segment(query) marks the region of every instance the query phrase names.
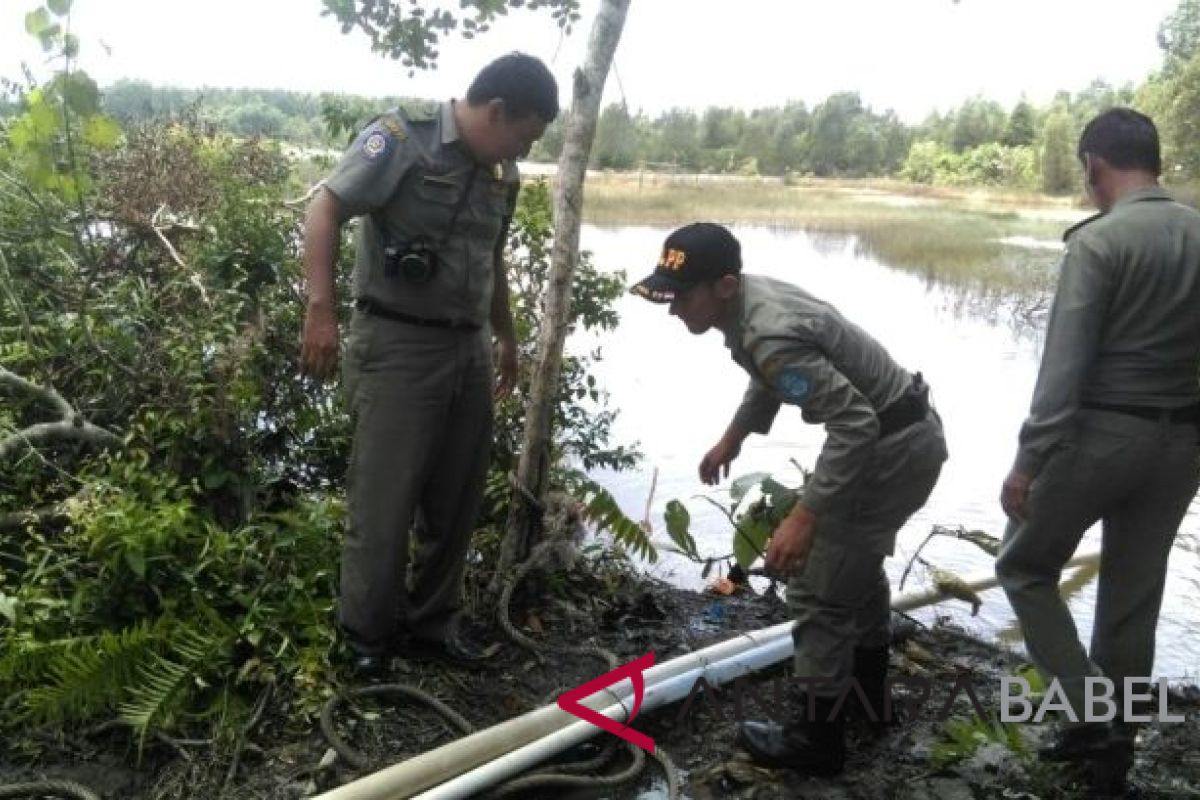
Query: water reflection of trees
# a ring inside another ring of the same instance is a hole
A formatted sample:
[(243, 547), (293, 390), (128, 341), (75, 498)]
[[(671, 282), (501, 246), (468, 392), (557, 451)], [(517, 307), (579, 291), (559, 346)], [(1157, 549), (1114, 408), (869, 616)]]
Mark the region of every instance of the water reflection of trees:
[(977, 250), (967, 250), (962, 263), (956, 261), (950, 268), (931, 254), (932, 262), (942, 266), (892, 263), (880, 253), (872, 237), (841, 231), (806, 230), (802, 232), (809, 246), (824, 259), (837, 259), (851, 253), (857, 258), (873, 261), (881, 266), (919, 276), (930, 293), (936, 290), (942, 294), (941, 308), (957, 317), (980, 319), (996, 325), (1008, 325), (1016, 336), (1035, 336), (1044, 328), (1053, 293), (1059, 254), (1053, 251), (991, 241)]
[(991, 287), (980, 284), (963, 285), (959, 284), (944, 284), (934, 279), (926, 279), (926, 286), (932, 289), (936, 288), (944, 294), (943, 308), (956, 316), (984, 320), (994, 325), (1007, 325), (1016, 337), (1035, 337), (1044, 329), (1050, 306), (1052, 290), (1037, 291), (1031, 290), (1015, 291), (1010, 288)]
[(853, 248), (855, 254), (859, 256), (859, 237), (854, 234), (839, 232), (809, 230), (804, 233), (809, 243), (817, 253), (824, 258), (833, 258), (842, 256), (849, 250)]
[[(930, 244), (929, 263), (893, 263), (881, 250), (886, 239), (838, 231), (805, 230), (804, 234), (809, 244), (819, 256), (831, 259), (845, 256), (849, 250), (857, 258), (873, 261), (881, 266), (920, 276), (928, 290), (939, 290), (944, 296), (942, 308), (956, 316), (984, 320), (992, 324), (1009, 326), (1017, 336), (1036, 336), (1044, 327), (1054, 290), (1059, 254), (1054, 250), (1033, 248), (990, 240), (956, 251), (957, 257), (940, 250), (945, 242)], [(917, 252), (915, 261), (924, 261)]]
[(926, 289), (939, 291), (943, 297), (942, 309), (958, 317), (982, 320), (994, 325), (1008, 326), (1016, 337), (1036, 337), (1044, 330), (1055, 288), (1058, 255), (1015, 247), (1004, 247), (997, 263), (982, 266), (965, 278), (962, 273), (922, 273)]

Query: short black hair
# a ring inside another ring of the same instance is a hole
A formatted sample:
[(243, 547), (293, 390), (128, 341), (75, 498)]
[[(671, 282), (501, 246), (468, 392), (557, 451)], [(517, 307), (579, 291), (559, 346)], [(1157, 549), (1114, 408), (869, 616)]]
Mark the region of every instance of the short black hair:
[(512, 52), (493, 61), (480, 71), (468, 89), (467, 100), (473, 106), (485, 104), (494, 99), (503, 100), (508, 119), (519, 119), (535, 114), (545, 122), (550, 123), (557, 117), (559, 110), (557, 82), (545, 64), (538, 58), (519, 52)]
[(1114, 107), (1104, 111), (1091, 120), (1084, 128), (1078, 146), (1078, 157), (1082, 162), (1086, 153), (1099, 157), (1115, 168), (1129, 170), (1136, 169), (1148, 171), (1157, 176), (1161, 173), (1161, 150), (1158, 132), (1152, 119), (1146, 115), (1128, 108)]

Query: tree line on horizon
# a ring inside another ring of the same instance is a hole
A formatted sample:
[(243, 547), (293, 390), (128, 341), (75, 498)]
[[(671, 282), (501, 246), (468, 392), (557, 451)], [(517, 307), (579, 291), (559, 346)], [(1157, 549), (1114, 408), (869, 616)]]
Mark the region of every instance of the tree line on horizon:
[[(1159, 28), (1158, 43), (1163, 53), (1162, 66), (1139, 85), (1113, 86), (1099, 79), (1080, 91), (1061, 91), (1044, 106), (1023, 99), (1010, 108), (992, 99), (977, 95), (942, 113), (934, 112), (917, 124), (904, 123), (892, 110), (877, 111), (854, 91), (838, 92), (811, 107), (801, 102), (751, 110), (715, 106), (699, 110), (676, 108), (652, 115), (617, 102), (603, 108), (589, 165), (597, 169), (848, 178), (894, 178), (930, 185), (987, 186), (1061, 194), (1078, 190), (1075, 146), (1082, 127), (1091, 116), (1112, 105), (1130, 105), (1155, 117), (1163, 137), (1167, 181), (1178, 184), (1200, 181), (1200, 152), (1192, 145), (1200, 132), (1200, 0), (1183, 0)], [(399, 97), (377, 98), (264, 89), (192, 89), (156, 87), (145, 81), (121, 81), (103, 90), (104, 110), (123, 122), (177, 115), (192, 108), (204, 119), (238, 136), (263, 136), (302, 146), (340, 149), (361, 123), (407, 99)], [(531, 160), (556, 161), (562, 146), (563, 129), (561, 117), (534, 148)]]

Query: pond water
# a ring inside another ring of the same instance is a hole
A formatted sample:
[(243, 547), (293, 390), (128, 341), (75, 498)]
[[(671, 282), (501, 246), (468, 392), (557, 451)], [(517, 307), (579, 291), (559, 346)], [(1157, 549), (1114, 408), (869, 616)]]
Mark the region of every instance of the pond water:
[[(894, 593), (905, 567), (934, 524), (983, 530), (1000, 537), (1006, 521), (997, 501), (1000, 485), (1014, 456), (1017, 432), (1028, 407), (1042, 345), (1038, 333), (1013, 328), (990, 303), (964, 305), (963, 294), (882, 264), (861, 252), (853, 237), (815, 236), (801, 231), (736, 226), (746, 271), (794, 282), (831, 303), (882, 342), (901, 365), (925, 375), (946, 428), (950, 457), (930, 501), (900, 532), (895, 557), (887, 562)], [(627, 295), (617, 303), (622, 322), (616, 331), (595, 338), (575, 337), (571, 349), (600, 345), (603, 357), (595, 372), (619, 415), (614, 426), (615, 442), (637, 443), (645, 456), (639, 469), (620, 473), (597, 471), (592, 476), (613, 493), (629, 517), (643, 519), (655, 469), (658, 477), (649, 512), (661, 558), (646, 570), (679, 585), (701, 588), (700, 567), (661, 548), (668, 543), (662, 516), (667, 501), (677, 498), (688, 507), (700, 552), (711, 556), (730, 552), (731, 527), (723, 514), (700, 496), (728, 504), (727, 481), (715, 489), (701, 484), (696, 473), (698, 461), (724, 430), (743, 393), (748, 377), (729, 357), (718, 331), (694, 337), (664, 308)], [(1200, 614), (1194, 611), (1200, 590), (1200, 506), (1194, 501), (1175, 545), (1159, 628), (1155, 676), (1194, 678), (1200, 670)], [(791, 486), (801, 479), (792, 459), (811, 469), (825, 437), (821, 428), (804, 424), (797, 408), (783, 407), (769, 436), (751, 435), (731, 470), (731, 477), (764, 470)], [(602, 271), (624, 270), (632, 281), (651, 271), (668, 228), (584, 226), (582, 244)], [(915, 614), (926, 622), (942, 615), (985, 637), (1018, 641), (1014, 618), (1001, 589), (983, 592), (984, 604), (975, 618), (965, 604), (951, 600)], [(967, 542), (937, 536), (922, 552), (922, 557), (939, 568), (970, 576), (991, 571), (991, 557)], [(1096, 585), (1094, 579), (1075, 589), (1070, 603), (1085, 643), (1090, 632)], [(927, 585), (926, 569), (917, 564), (905, 584), (905, 591)], [(1080, 552), (1099, 547), (1099, 528), (1087, 534)]]

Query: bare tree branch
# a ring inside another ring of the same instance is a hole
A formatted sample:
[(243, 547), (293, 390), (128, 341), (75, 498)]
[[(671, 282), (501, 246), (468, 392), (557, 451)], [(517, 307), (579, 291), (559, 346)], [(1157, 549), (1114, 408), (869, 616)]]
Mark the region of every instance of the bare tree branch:
[(7, 384), (43, 400), (58, 412), (60, 419), (54, 422), (39, 423), (17, 431), (0, 440), (0, 463), (13, 453), (41, 442), (69, 439), (80, 440), (100, 447), (120, 445), (121, 439), (111, 432), (82, 419), (72, 406), (53, 387), (41, 387), (0, 366), (0, 385)]
[(0, 514), (0, 532), (6, 532), (21, 529), (31, 525), (41, 525), (60, 520), (65, 520), (69, 517), (60, 505), (42, 507), (23, 511), (19, 511)]
[(160, 217), (167, 207), (161, 204), (151, 219), (151, 230), (178, 267), (189, 273), (189, 281), (198, 291), (203, 302), (207, 306), (211, 305), (207, 292), (198, 273), (192, 271), (184, 261), (165, 233), (168, 227), (160, 225)]
[(0, 366), (0, 384), (7, 384), (15, 387), (25, 392), (42, 398), (56, 409), (61, 417), (70, 418), (74, 416), (75, 412), (71, 405), (53, 388), (43, 388)]

